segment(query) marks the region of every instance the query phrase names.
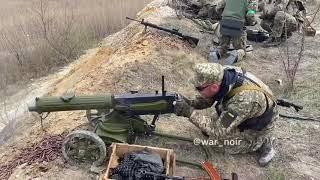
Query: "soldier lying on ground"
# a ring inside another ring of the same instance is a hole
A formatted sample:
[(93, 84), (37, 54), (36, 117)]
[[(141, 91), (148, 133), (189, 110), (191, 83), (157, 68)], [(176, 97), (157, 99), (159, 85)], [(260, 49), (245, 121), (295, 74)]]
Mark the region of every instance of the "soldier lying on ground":
[(264, 47), (277, 46), (279, 45), (288, 38), (292, 36), (292, 33), (298, 30), (301, 23), (303, 23), (306, 13), (305, 9), (301, 1), (295, 0), (277, 0), (271, 7), (265, 6), (263, 10), (263, 14), (258, 18), (262, 19), (261, 23), (261, 27), (270, 33), (270, 38), (264, 42)]
[(200, 5), (200, 9), (196, 17), (194, 18), (216, 19), (214, 20), (217, 20), (221, 18), (221, 12), (217, 12), (216, 9), (216, 7), (220, 0), (199, 0), (201, 1), (197, 1)]
[[(202, 132), (208, 135), (211, 140), (218, 140), (221, 144), (227, 140), (231, 141), (236, 139), (241, 140), (239, 144), (233, 146), (222, 144), (223, 146), (213, 146), (214, 149), (232, 154), (247, 153), (256, 151), (260, 153), (258, 162), (260, 166), (265, 166), (271, 161), (275, 154), (273, 147), (273, 143), (274, 139), (271, 134), (273, 127), (273, 123), (278, 117), (278, 107), (269, 88), (260, 80), (249, 72), (243, 72), (240, 67), (229, 66), (225, 66), (215, 63), (203, 63), (195, 65), (195, 77), (193, 81), (194, 85), (201, 95), (194, 100), (190, 100), (182, 96), (177, 102), (175, 106), (175, 115), (182, 116), (189, 118), (189, 121), (202, 130)], [(215, 117), (214, 113), (210, 118), (201, 114), (201, 110), (214, 107), (220, 117)]]
[(189, 3), (191, 4), (191, 8), (194, 9), (195, 12), (197, 12), (194, 16), (190, 17), (189, 18), (204, 29), (210, 31), (212, 30), (214, 24), (218, 22), (221, 17), (221, 12), (217, 12), (216, 9), (216, 7), (218, 3), (220, 0), (193, 0)]

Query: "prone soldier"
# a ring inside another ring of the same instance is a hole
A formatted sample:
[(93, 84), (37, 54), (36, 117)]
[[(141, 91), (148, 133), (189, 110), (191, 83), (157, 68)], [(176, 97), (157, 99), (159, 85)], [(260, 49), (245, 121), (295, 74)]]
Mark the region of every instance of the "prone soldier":
[(216, 7), (218, 2), (218, 0), (202, 0), (198, 3), (202, 4), (199, 6), (201, 7), (198, 13), (196, 18), (202, 18), (211, 19), (215, 19), (215, 20), (219, 19), (219, 15), (216, 11)]

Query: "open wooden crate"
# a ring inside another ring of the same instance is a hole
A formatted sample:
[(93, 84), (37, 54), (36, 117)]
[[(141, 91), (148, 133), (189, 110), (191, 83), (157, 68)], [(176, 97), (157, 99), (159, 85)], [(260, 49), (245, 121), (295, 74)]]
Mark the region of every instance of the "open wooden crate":
[(163, 160), (166, 171), (166, 175), (170, 176), (174, 176), (175, 174), (175, 169), (176, 165), (175, 163), (176, 159), (174, 151), (171, 149), (160, 148), (156, 147), (146, 146), (136, 145), (121, 143), (114, 143), (110, 146), (111, 152), (110, 157), (107, 168), (106, 173), (101, 176), (100, 180), (111, 180), (109, 177), (111, 176), (112, 170), (118, 166), (119, 162), (118, 162), (120, 158), (122, 158), (125, 154), (130, 153), (136, 151), (140, 151), (147, 147), (153, 153), (155, 153), (159, 154), (162, 159)]

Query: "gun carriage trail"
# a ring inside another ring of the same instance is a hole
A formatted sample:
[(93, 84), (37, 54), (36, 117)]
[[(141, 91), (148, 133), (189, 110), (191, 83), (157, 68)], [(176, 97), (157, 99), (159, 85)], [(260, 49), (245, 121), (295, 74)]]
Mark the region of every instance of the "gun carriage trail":
[[(21, 153), (26, 154), (25, 149), (46, 139), (52, 137), (52, 142), (35, 145), (33, 151), (45, 151), (46, 147), (54, 149), (61, 144), (61, 137), (77, 129), (90, 129), (84, 111), (51, 112), (43, 121), (41, 126), (40, 119), (36, 113), (27, 112), (26, 103), (30, 103), (37, 97), (44, 95), (61, 96), (66, 92), (74, 91), (76, 95), (95, 95), (127, 93), (132, 90), (140, 92), (153, 93), (157, 90), (161, 91), (161, 76), (165, 75), (165, 87), (168, 92), (179, 92), (191, 98), (196, 91), (188, 81), (192, 74), (192, 67), (194, 63), (207, 62), (206, 54), (211, 44), (212, 34), (200, 32), (200, 27), (189, 19), (178, 19), (174, 10), (168, 4), (168, 0), (155, 0), (140, 11), (134, 19), (143, 19), (147, 22), (171, 29), (177, 29), (183, 33), (199, 39), (198, 45), (193, 47), (187, 42), (174, 35), (148, 27), (145, 32), (145, 26), (137, 22), (132, 22), (120, 31), (105, 38), (96, 48), (88, 50), (86, 54), (57, 73), (35, 81), (28, 87), (8, 98), (8, 105), (12, 118), (16, 116), (18, 120), (13, 135), (9, 136), (5, 127), (0, 134), (0, 168), (7, 168), (10, 176), (5, 176), (1, 174), (0, 178), (5, 177), (12, 179), (96, 179), (97, 175), (82, 169), (65, 164), (60, 154), (55, 151), (45, 157), (50, 162), (42, 162), (32, 161), (31, 157), (40, 158), (28, 153), (28, 157), (22, 157)], [(228, 155), (212, 152), (211, 161), (223, 177), (230, 177), (232, 172), (236, 172), (240, 179), (266, 179), (279, 176), (283, 172), (287, 179), (320, 179), (320, 123), (315, 121), (300, 121), (292, 119), (280, 118), (276, 123), (274, 134), (277, 140), (275, 147), (279, 152), (269, 167), (263, 168), (256, 165), (255, 155)], [(320, 88), (319, 68), (318, 64), (320, 55), (320, 36), (318, 32), (314, 37), (306, 37), (304, 58), (297, 75), (297, 89), (290, 98), (304, 106), (302, 113), (309, 114), (320, 114), (320, 97), (318, 89)], [(278, 55), (280, 49), (274, 48), (263, 49), (259, 43), (251, 43), (254, 48), (254, 53), (248, 53), (246, 60), (240, 62), (240, 66), (244, 67), (268, 84), (275, 94), (280, 97), (284, 96), (283, 88), (274, 80), (285, 77), (281, 64), (283, 59)], [(137, 140), (139, 144), (170, 148), (174, 149), (178, 157), (190, 161), (201, 162), (206, 157), (200, 147), (194, 148), (194, 144), (156, 137), (142, 137)], [(203, 137), (201, 131), (183, 117), (178, 117), (173, 114), (160, 115), (156, 130), (170, 134), (188, 137), (188, 138)], [(177, 175), (186, 176), (197, 176), (204, 175), (204, 172), (187, 166), (177, 166)], [(294, 110), (281, 108), (282, 113), (289, 114), (295, 114)], [(320, 32), (320, 20), (318, 16), (314, 26)], [(14, 161), (24, 162), (12, 168), (4, 165), (12, 165)], [(294, 37), (288, 41), (294, 46), (298, 46)], [(146, 116), (145, 118), (151, 121), (152, 117)], [(18, 104), (21, 110), (15, 111)], [(210, 113), (210, 109), (203, 113)]]

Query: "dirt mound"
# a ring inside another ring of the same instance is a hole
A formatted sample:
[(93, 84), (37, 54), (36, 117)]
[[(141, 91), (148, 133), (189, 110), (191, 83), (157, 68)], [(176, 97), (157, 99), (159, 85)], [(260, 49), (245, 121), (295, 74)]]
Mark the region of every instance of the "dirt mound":
[[(166, 90), (172, 92), (178, 92), (190, 97), (196, 93), (188, 81), (192, 74), (191, 69), (194, 63), (206, 62), (206, 54), (212, 39), (211, 35), (200, 33), (201, 28), (188, 19), (179, 20), (176, 16), (174, 10), (170, 8), (165, 0), (156, 0), (150, 4), (137, 15), (138, 19), (144, 18), (149, 22), (170, 28), (179, 29), (183, 32), (199, 38), (201, 42), (197, 48), (193, 48), (187, 43), (170, 34), (149, 28), (144, 33), (144, 27), (137, 22), (133, 22), (122, 30), (106, 38), (99, 47), (91, 50), (84, 56), (68, 67), (68, 71), (52, 78), (53, 83), (48, 88), (48, 95), (61, 96), (64, 92), (72, 90), (78, 95), (89, 95), (113, 93), (117, 94), (135, 90), (142, 92), (153, 92), (161, 89), (161, 76), (165, 75), (166, 85)], [(279, 178), (284, 174), (288, 179), (305, 179), (320, 178), (320, 168), (319, 143), (316, 139), (320, 139), (319, 123), (302, 122), (281, 119), (277, 124), (275, 135), (278, 140), (277, 147), (278, 153), (273, 163), (266, 168), (257, 167), (256, 154), (231, 156), (212, 152), (213, 157), (212, 161), (224, 177), (229, 177), (232, 171), (238, 173), (240, 179), (256, 179)], [(76, 128), (85, 128), (86, 121), (84, 110), (75, 112), (65, 112), (51, 113), (44, 122), (45, 131), (42, 130), (37, 117), (33, 116), (23, 123), (19, 124), (17, 134), (0, 147), (0, 162), (4, 164), (10, 161), (15, 155), (19, 155), (20, 149), (32, 143), (39, 141), (48, 134), (52, 135), (70, 131)], [(280, 96), (283, 90), (273, 80), (283, 77), (281, 66), (281, 57), (277, 56), (279, 49), (275, 48), (264, 49), (258, 44), (253, 44), (254, 53), (249, 54), (246, 60), (239, 65), (256, 74), (270, 86)], [(22, 179), (29, 177), (44, 179), (55, 177), (70, 179), (76, 174), (82, 174), (76, 179), (84, 179), (93, 178), (85, 170), (75, 169), (64, 164), (59, 159), (46, 165), (48, 169), (45, 173), (39, 170), (40, 165), (35, 165), (19, 167), (13, 175), (14, 179)], [(315, 71), (319, 75), (319, 68), (315, 65), (320, 54), (310, 47), (319, 47), (320, 38), (318, 33), (315, 38), (307, 38), (307, 44), (305, 60), (298, 80), (302, 87), (298, 87), (296, 91), (297, 95), (301, 94), (302, 90), (312, 87), (319, 87), (319, 78), (315, 79)], [(184, 118), (173, 115), (167, 115), (161, 117), (157, 127), (158, 131), (189, 137), (202, 137), (201, 132), (193, 125)], [(160, 138), (153, 137), (151, 138), (141, 138), (140, 143), (156, 146), (174, 148), (179, 158), (202, 162), (204, 157), (203, 152), (192, 145), (181, 142), (175, 142)], [(302, 104), (307, 106), (306, 111), (315, 111), (312, 107), (307, 105), (312, 99), (319, 102), (319, 96), (312, 96), (304, 93), (303, 99), (299, 99)], [(195, 176), (203, 172), (180, 166), (178, 170), (178, 175)], [(315, 81), (306, 81), (304, 77), (309, 77)], [(312, 71), (305, 71), (311, 67)]]

